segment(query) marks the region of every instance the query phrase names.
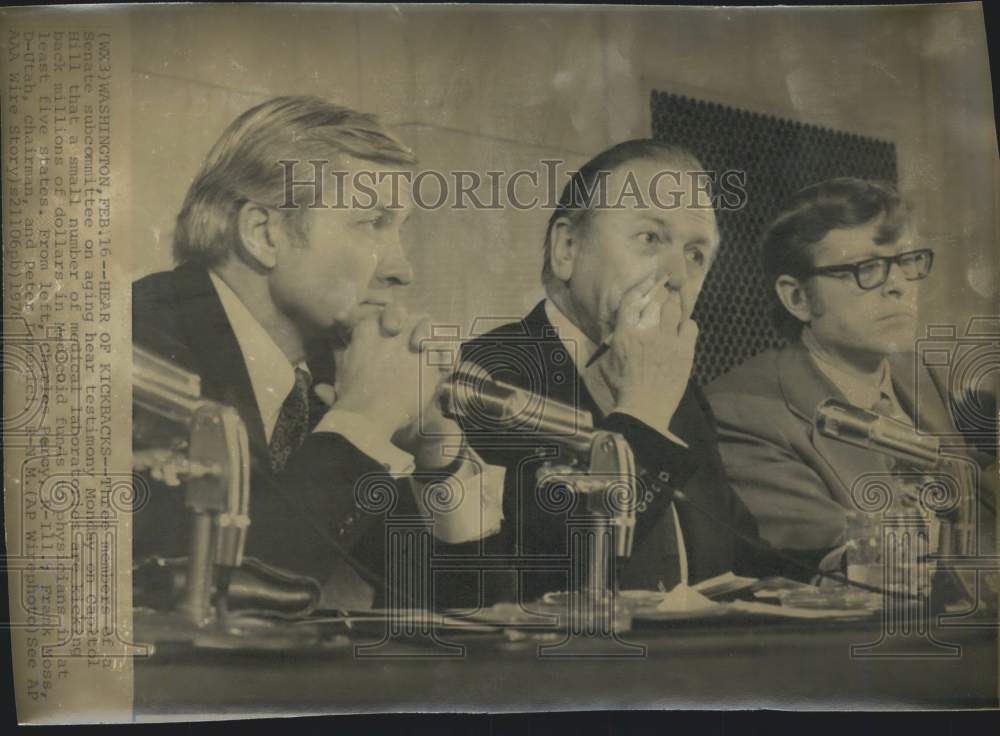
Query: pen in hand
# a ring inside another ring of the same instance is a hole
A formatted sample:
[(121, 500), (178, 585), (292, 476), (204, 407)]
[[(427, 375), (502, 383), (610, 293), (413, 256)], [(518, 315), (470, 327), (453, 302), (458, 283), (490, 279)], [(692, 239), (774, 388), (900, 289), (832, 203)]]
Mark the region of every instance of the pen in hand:
[[(611, 344), (614, 337), (614, 332), (602, 341), (598, 347), (585, 364), (585, 368), (589, 368), (598, 360), (610, 350)], [(646, 293), (643, 298), (646, 299), (652, 294), (659, 282), (663, 288), (667, 288), (670, 280), (669, 273), (662, 281), (655, 283)]]
[(585, 368), (589, 368), (610, 349), (610, 345), (613, 334), (604, 339), (589, 359), (585, 365)]

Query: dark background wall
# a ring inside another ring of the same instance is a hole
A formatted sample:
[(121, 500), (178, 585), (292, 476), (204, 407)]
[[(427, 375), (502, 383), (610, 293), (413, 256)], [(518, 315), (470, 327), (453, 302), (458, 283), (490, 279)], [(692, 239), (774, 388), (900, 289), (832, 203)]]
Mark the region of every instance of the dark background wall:
[[(247, 107), (274, 94), (313, 93), (382, 115), (417, 152), (426, 168), (487, 170), (538, 169), (541, 158), (561, 158), (572, 168), (609, 143), (651, 133), (649, 91), (658, 89), (895, 143), (900, 184), (916, 204), (921, 235), (939, 251), (923, 314), (931, 322), (963, 322), (969, 315), (995, 312), (998, 163), (984, 31), (978, 4), (944, 6), (775, 10), (683, 8), (615, 10), (534, 9), (207, 7), (138, 8), (132, 15), (133, 221), (136, 275), (169, 267), (173, 218), (201, 159), (227, 122)], [(407, 235), (421, 288), (412, 292), (414, 306), (467, 330), (474, 317), (520, 315), (542, 295), (537, 273), (546, 211), (441, 211), (417, 214)]]

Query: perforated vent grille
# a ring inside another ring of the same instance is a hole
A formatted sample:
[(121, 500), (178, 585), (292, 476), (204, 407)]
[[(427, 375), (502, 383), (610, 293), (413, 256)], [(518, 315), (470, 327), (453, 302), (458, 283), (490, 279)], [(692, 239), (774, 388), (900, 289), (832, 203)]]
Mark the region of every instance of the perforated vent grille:
[(703, 386), (755, 354), (782, 342), (771, 321), (770, 285), (766, 287), (758, 256), (759, 237), (786, 200), (799, 189), (826, 179), (843, 176), (897, 181), (895, 144), (888, 142), (658, 91), (651, 92), (653, 138), (692, 149), (710, 172), (746, 171), (745, 204), (741, 210), (717, 212), (722, 246), (694, 312), (701, 330), (694, 371), (696, 378)]

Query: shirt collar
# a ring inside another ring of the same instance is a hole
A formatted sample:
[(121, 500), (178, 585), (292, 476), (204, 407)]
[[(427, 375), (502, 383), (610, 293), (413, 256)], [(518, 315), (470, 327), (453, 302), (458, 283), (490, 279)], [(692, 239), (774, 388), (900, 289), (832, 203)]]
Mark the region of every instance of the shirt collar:
[(883, 359), (879, 373), (875, 375), (865, 375), (851, 369), (836, 361), (821, 347), (808, 326), (802, 329), (801, 341), (808, 351), (815, 365), (842, 393), (849, 403), (860, 408), (869, 409), (880, 400), (883, 394), (891, 399), (895, 400), (889, 363), (887, 359)]
[(545, 314), (550, 323), (555, 327), (561, 340), (566, 347), (579, 371), (597, 349), (597, 345), (578, 328), (559, 308), (551, 299), (546, 299), (544, 303)]
[[(598, 346), (591, 340), (568, 318), (551, 299), (546, 299), (544, 303), (545, 315), (557, 332), (561, 341), (570, 355), (591, 396), (603, 414), (607, 415), (616, 409), (616, 403), (612, 396), (611, 390), (596, 364), (586, 368), (586, 364)], [(683, 530), (676, 508), (676, 503), (670, 506), (673, 519), (679, 558), (681, 584), (688, 585), (689, 566)], [(668, 428), (663, 428), (663, 432), (672, 441), (687, 448), (687, 442), (670, 432)]]
[(544, 303), (545, 314), (549, 321), (556, 329), (560, 339), (570, 356), (590, 395), (602, 413), (606, 415), (615, 410), (616, 404), (611, 390), (597, 364), (586, 367), (587, 362), (594, 353), (598, 346), (579, 329), (559, 308), (551, 299), (546, 299)]
[(237, 294), (216, 274), (210, 270), (209, 274), (240, 347), (250, 379), (268, 443), (283, 404), (295, 384), (295, 368), (308, 369), (304, 361), (293, 367), (283, 352), (256, 318), (250, 312)]

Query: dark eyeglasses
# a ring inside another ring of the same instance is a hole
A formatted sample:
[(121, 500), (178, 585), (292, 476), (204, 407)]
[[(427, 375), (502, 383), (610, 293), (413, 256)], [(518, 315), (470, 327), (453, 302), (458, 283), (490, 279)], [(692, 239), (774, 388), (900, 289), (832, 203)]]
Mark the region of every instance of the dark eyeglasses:
[(832, 275), (848, 273), (852, 274), (861, 289), (868, 290), (880, 287), (887, 281), (892, 264), (899, 265), (905, 279), (909, 281), (921, 280), (927, 277), (932, 268), (934, 253), (932, 249), (919, 249), (900, 253), (894, 256), (875, 257), (854, 263), (815, 267), (804, 272), (802, 276)]

